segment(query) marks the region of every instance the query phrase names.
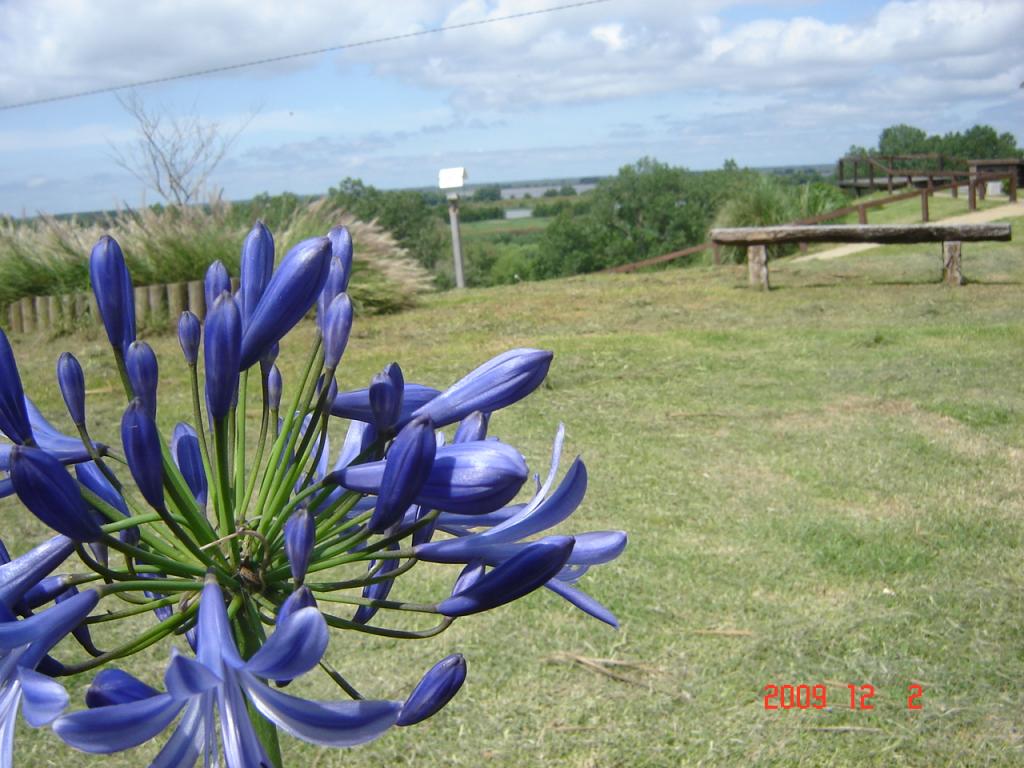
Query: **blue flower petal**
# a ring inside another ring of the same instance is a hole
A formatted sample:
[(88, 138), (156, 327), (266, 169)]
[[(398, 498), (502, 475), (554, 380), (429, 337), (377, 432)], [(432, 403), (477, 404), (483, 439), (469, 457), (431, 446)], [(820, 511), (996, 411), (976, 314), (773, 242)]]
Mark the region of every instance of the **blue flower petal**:
[(159, 695), (159, 691), (144, 683), (125, 671), (114, 668), (108, 668), (99, 672), (87, 690), (85, 699), (87, 707), (94, 708), (129, 703), (153, 697)]
[(174, 653), (164, 675), (164, 680), (168, 693), (176, 699), (185, 700), (208, 691), (221, 684), (221, 678), (204, 665), (178, 653)]
[(171, 723), (183, 706), (185, 702), (176, 700), (170, 694), (159, 694), (150, 698), (134, 702), (78, 711), (60, 717), (53, 723), (53, 729), (62, 740), (79, 750), (96, 754), (109, 754), (137, 746), (158, 735)]
[(562, 597), (586, 613), (618, 629), (619, 625), (615, 616), (602, 604), (595, 599), (578, 589), (557, 579), (551, 579), (544, 586)]
[(29, 725), (37, 728), (49, 724), (62, 713), (68, 702), (68, 696), (63, 686), (49, 677), (33, 670), (22, 667), (18, 669), (18, 679), (22, 688), (22, 713)]
[(323, 746), (350, 746), (366, 742), (378, 737), (395, 724), (402, 706), (401, 702), (368, 700), (329, 702), (320, 702), (301, 699), (274, 690), (248, 675), (244, 686), (250, 700), (260, 713), (283, 730), (300, 739)]
[(264, 644), (241, 668), (262, 678), (292, 679), (308, 671), (317, 665), (325, 652), (328, 642), (327, 625), (319, 611), (314, 606), (295, 611), (277, 627)]

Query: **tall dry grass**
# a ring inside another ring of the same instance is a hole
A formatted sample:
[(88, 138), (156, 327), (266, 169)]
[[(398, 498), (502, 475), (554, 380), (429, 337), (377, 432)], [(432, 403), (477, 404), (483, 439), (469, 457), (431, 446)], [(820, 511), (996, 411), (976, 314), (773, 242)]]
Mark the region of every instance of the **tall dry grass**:
[[(230, 203), (216, 198), (205, 206), (117, 211), (87, 223), (75, 218), (63, 219), (44, 215), (28, 221), (0, 218), (0, 305), (6, 305), (25, 296), (61, 294), (88, 290), (88, 254), (100, 235), (112, 234), (122, 246), (136, 285), (143, 285), (201, 279), (211, 261), (220, 259), (234, 276), (238, 274), (241, 245), (248, 227), (235, 222)], [(298, 207), (274, 233), (279, 259), (289, 246), (305, 238), (324, 234), (332, 227), (343, 223), (351, 231), (355, 248), (354, 272), (350, 291), (355, 302), (367, 311), (390, 312), (412, 305), (417, 293), (431, 289), (432, 277), (384, 230), (375, 224), (359, 221), (325, 198)]]

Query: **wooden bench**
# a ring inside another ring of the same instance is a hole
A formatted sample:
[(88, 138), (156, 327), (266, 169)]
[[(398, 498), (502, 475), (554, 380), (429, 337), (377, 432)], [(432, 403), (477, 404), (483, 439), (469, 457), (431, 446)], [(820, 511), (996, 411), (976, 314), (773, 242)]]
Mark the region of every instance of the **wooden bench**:
[(770, 289), (766, 248), (768, 244), (814, 242), (900, 244), (931, 242), (943, 242), (943, 282), (950, 285), (963, 285), (961, 242), (1008, 241), (1012, 238), (1011, 226), (1007, 224), (920, 224), (916, 225), (847, 225), (779, 226), (712, 229), (711, 242), (717, 245), (747, 246), (749, 281), (752, 287), (764, 290)]

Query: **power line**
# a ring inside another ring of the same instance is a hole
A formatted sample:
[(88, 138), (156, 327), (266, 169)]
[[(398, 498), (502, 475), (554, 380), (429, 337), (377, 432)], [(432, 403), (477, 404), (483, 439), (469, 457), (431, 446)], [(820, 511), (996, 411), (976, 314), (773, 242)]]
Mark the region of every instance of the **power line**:
[(5, 111), (106, 93), (203, 76), (327, 53), (434, 34), (449, 31), (484, 25), (605, 3), (611, 0), (583, 0), (583, 1), (491, 18), (483, 19), (361, 41), (288, 54), (150, 79), (8, 104), (0, 105), (0, 111)]

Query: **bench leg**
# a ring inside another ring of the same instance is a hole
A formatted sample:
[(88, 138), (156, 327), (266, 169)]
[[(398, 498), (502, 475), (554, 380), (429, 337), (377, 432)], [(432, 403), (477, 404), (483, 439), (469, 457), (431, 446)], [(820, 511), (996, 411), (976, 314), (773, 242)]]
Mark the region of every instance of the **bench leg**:
[(762, 290), (770, 290), (768, 271), (766, 245), (752, 245), (747, 248), (749, 282), (751, 287)]
[(962, 250), (960, 241), (948, 241), (943, 243), (943, 282), (948, 285), (953, 286), (961, 286), (963, 283), (962, 264)]

